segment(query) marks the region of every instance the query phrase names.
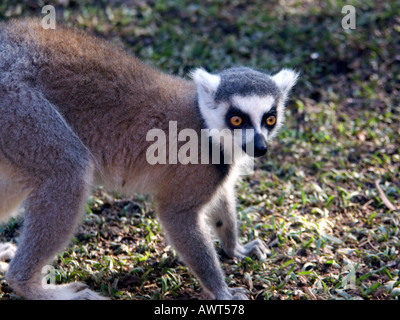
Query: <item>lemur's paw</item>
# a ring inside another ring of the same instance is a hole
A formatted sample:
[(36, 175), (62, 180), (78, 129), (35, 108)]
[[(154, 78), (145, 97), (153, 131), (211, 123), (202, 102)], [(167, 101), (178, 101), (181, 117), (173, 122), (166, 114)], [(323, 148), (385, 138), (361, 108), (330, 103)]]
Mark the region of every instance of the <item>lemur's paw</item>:
[(237, 287), (239, 288), (228, 288), (223, 291), (222, 291), (215, 295), (215, 300), (248, 300), (246, 293), (247, 291), (243, 288)]
[(232, 295), (232, 300), (248, 300), (246, 293), (247, 291), (244, 289), (239, 287), (237, 288), (230, 288), (229, 290)]
[(10, 286), (16, 291), (17, 295), (29, 300), (108, 300), (107, 298), (89, 289), (85, 284), (78, 282), (69, 283), (69, 284), (56, 285), (41, 283), (36, 282), (38, 281), (22, 282), (16, 281), (11, 280)]
[(6, 274), (5, 273), (7, 272), (9, 264), (5, 262), (0, 262), (0, 273)]
[(0, 273), (6, 273), (6, 272), (8, 269), (9, 264), (6, 262), (4, 262), (13, 258), (17, 249), (17, 248), (14, 244), (10, 243), (0, 243)]
[(5, 261), (13, 258), (17, 249), (17, 248), (14, 244), (10, 243), (0, 243), (0, 261)]
[(255, 256), (257, 259), (261, 260), (266, 259), (267, 256), (271, 254), (271, 252), (269, 248), (267, 248), (263, 241), (259, 240), (261, 239), (257, 239), (255, 240), (250, 242), (245, 245), (240, 245), (238, 244), (234, 255), (238, 258), (251, 257)]
[(89, 289), (89, 288), (86, 284), (79, 282), (74, 282), (69, 284), (63, 285), (61, 289), (66, 293), (66, 297), (65, 298), (69, 300), (108, 300), (107, 298)]

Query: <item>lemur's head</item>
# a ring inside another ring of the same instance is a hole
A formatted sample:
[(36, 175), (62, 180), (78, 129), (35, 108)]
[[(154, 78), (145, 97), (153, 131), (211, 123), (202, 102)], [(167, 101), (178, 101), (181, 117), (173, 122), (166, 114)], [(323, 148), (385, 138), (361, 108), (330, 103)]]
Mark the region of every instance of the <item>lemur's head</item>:
[[(200, 111), (208, 129), (215, 129), (220, 132), (229, 130), (233, 135), (235, 143), (250, 155), (256, 157), (264, 155), (267, 151), (267, 141), (275, 136), (284, 121), (284, 113), (285, 103), (289, 92), (296, 82), (298, 74), (291, 69), (284, 69), (273, 76), (244, 67), (238, 67), (225, 70), (218, 74), (211, 74), (203, 69), (196, 69), (192, 74), (197, 90)], [(254, 148), (247, 148), (251, 143)]]

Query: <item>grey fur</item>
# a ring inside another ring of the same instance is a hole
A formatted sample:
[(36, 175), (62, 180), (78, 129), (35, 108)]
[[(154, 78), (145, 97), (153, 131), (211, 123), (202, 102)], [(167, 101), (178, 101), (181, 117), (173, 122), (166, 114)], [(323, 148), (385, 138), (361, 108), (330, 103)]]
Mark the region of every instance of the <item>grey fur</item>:
[[(135, 58), (101, 40), (58, 26), (56, 30), (43, 30), (37, 20), (23, 20), (1, 25), (0, 40), (0, 220), (4, 220), (24, 204), (26, 209), (23, 230), (16, 253), (14, 246), (0, 245), (0, 260), (13, 257), (5, 277), (16, 293), (27, 299), (101, 299), (102, 297), (79, 283), (60, 285), (50, 290), (42, 287), (42, 267), (47, 264), (67, 245), (80, 220), (87, 197), (93, 184), (101, 184), (110, 189), (125, 192), (151, 193), (154, 197), (158, 215), (167, 238), (185, 263), (198, 278), (205, 291), (214, 299), (246, 299), (241, 290), (228, 288), (214, 248), (206, 221), (207, 216), (228, 255), (240, 257), (254, 254), (262, 259), (268, 251), (261, 241), (255, 241), (243, 246), (238, 242), (234, 194), (233, 189), (237, 170), (215, 165), (150, 165), (146, 158), (146, 151), (151, 144), (145, 138), (150, 129), (159, 128), (168, 134), (170, 121), (177, 121), (178, 129), (191, 128), (200, 135), (204, 122), (197, 107), (199, 90), (194, 82), (164, 74), (147, 66)], [(242, 72), (223, 72), (224, 81), (222, 97), (236, 89), (240, 92), (276, 93), (270, 82), (261, 89), (256, 89), (264, 78), (257, 73), (250, 72), (253, 83), (242, 88), (233, 76)], [(0, 272), (6, 269), (5, 262), (0, 262)]]
[(221, 78), (221, 82), (215, 94), (215, 98), (216, 102), (227, 101), (234, 95), (247, 96), (251, 95), (264, 96), (272, 96), (277, 99), (280, 95), (280, 91), (275, 83), (268, 74), (263, 73), (246, 67), (238, 67), (236, 68), (227, 69), (218, 74)]

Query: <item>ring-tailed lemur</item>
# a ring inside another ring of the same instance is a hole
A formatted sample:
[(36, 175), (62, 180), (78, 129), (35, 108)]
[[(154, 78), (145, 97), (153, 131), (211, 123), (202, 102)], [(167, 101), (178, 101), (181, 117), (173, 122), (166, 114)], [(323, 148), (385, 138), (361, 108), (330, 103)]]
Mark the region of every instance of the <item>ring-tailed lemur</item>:
[(211, 74), (202, 69), (194, 70), (191, 81), (162, 73), (144, 64), (137, 59), (99, 39), (58, 26), (56, 30), (45, 30), (35, 20), (23, 20), (2, 24), (0, 34), (0, 219), (4, 220), (21, 205), (25, 207), (23, 230), (17, 248), (10, 244), (0, 246), (0, 259), (12, 258), (10, 264), (1, 263), (0, 267), (7, 270), (6, 279), (17, 294), (29, 299), (99, 299), (103, 297), (78, 283), (58, 285), (52, 290), (42, 287), (42, 267), (50, 263), (56, 254), (68, 244), (81, 218), (87, 197), (93, 184), (102, 184), (107, 188), (130, 192), (150, 193), (154, 196), (158, 216), (166, 236), (181, 258), (199, 280), (204, 290), (214, 299), (244, 299), (245, 295), (238, 289), (228, 288), (209, 234), (209, 222), (218, 236), (225, 251), (230, 257), (257, 256), (262, 259), (268, 250), (260, 239), (241, 246), (238, 241), (234, 193), (236, 172), (235, 163), (183, 164), (150, 164), (146, 158), (146, 149), (152, 144), (145, 137), (152, 128), (159, 128), (168, 134), (169, 122), (176, 121), (179, 130), (189, 128), (199, 133), (204, 129), (253, 130), (254, 136), (243, 139), (243, 144), (254, 144), (253, 156), (265, 155), (267, 148), (267, 140), (276, 134), (284, 119), (284, 103), (297, 77), (297, 73), (286, 69), (273, 76), (246, 68), (232, 68), (217, 74)]

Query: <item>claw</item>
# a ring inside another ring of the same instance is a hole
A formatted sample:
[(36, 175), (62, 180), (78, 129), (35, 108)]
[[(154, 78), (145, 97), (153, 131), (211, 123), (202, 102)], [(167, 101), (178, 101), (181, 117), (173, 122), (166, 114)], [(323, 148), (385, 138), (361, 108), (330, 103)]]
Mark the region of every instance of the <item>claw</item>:
[(255, 256), (260, 260), (266, 259), (267, 256), (271, 254), (271, 252), (265, 245), (261, 240), (257, 239), (243, 246), (242, 245), (238, 245), (235, 251), (235, 256), (238, 258), (242, 258), (245, 256), (249, 257), (254, 256)]

